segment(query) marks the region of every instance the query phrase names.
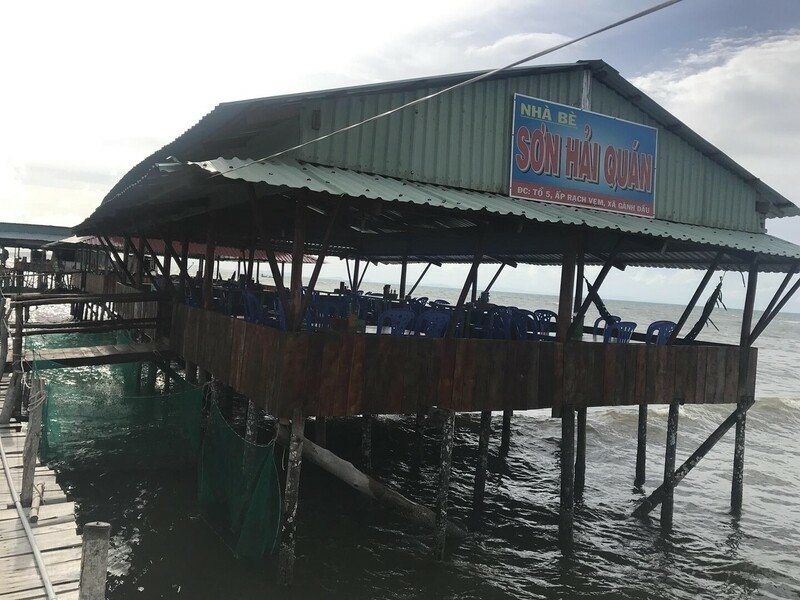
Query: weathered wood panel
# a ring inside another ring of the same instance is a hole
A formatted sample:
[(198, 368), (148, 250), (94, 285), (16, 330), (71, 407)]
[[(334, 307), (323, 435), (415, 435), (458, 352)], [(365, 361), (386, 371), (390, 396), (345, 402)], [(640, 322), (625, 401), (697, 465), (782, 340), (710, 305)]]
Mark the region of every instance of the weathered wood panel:
[(515, 341), (382, 336), (333, 332), (317, 333), (287, 333), (209, 311), (181, 305), (174, 307), (171, 349), (197, 364), (277, 416), (289, 416), (297, 406), (307, 415), (336, 416), (363, 414), (409, 414), (433, 405), (460, 411), (553, 408), (557, 414), (564, 400), (576, 407), (671, 403), (675, 398), (687, 403), (736, 403), (739, 397), (754, 395), (757, 350), (751, 352), (747, 382), (741, 390), (736, 377), (741, 350), (733, 346), (683, 346), (653, 347), (640, 344), (612, 345), (583, 342)]

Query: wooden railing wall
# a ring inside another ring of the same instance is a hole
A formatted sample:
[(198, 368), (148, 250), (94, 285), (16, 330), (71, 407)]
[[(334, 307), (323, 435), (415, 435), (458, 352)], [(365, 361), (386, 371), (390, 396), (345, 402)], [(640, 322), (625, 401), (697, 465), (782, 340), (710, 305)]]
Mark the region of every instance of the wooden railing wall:
[(171, 349), (262, 406), (270, 415), (289, 416), (299, 406), (305, 415), (338, 416), (362, 414), (411, 414), (424, 407), (435, 406), (462, 411), (551, 408), (561, 406), (565, 399), (577, 407), (670, 403), (677, 398), (688, 404), (737, 402), (739, 396), (754, 395), (757, 352), (751, 351), (748, 379), (743, 389), (738, 389), (737, 371), (740, 351), (736, 346), (647, 346), (640, 344), (612, 345), (584, 342), (557, 343), (553, 342), (399, 337), (343, 333), (287, 333), (209, 311), (179, 304), (174, 307), (170, 341)]

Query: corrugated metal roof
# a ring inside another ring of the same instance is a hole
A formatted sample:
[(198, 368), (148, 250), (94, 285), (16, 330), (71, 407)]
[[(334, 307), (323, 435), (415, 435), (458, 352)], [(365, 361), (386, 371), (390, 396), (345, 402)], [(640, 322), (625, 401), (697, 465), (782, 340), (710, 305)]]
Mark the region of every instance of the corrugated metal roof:
[(6, 245), (18, 244), (23, 247), (28, 247), (37, 248), (42, 244), (58, 240), (70, 235), (71, 229), (67, 227), (34, 224), (12, 223), (0, 223), (0, 244), (8, 244)]
[[(658, 151), (667, 159), (658, 171), (661, 202), (656, 205), (658, 217), (705, 225), (758, 231), (758, 218), (754, 209), (756, 199), (767, 201), (767, 217), (800, 215), (799, 208), (685, 125), (633, 85), (601, 59), (564, 64), (521, 67), (499, 73), (481, 82), (487, 89), (470, 92), (469, 101), (484, 109), (512, 85), (530, 78), (535, 89), (514, 89), (573, 105), (581, 87), (570, 84), (576, 73), (590, 68), (598, 85), (591, 109), (612, 114), (633, 110), (662, 129), (662, 137), (676, 140)], [(103, 202), (110, 200), (145, 175), (152, 165), (173, 155), (183, 160), (202, 160), (218, 156), (265, 156), (325, 131), (305, 131), (299, 125), (310, 126), (310, 110), (324, 106), (321, 128), (327, 131), (330, 125), (342, 126), (428, 92), (474, 77), (478, 72), (469, 72), (222, 103), (186, 132), (131, 169), (111, 190)], [(506, 173), (506, 166), (497, 171), (497, 161), (504, 161), (505, 145), (500, 151), (486, 143), (474, 144), (472, 125), (442, 144), (455, 144), (462, 150), (451, 154), (443, 168), (438, 162), (446, 154), (429, 142), (429, 136), (438, 133), (450, 119), (458, 127), (467, 98), (461, 91), (428, 105), (422, 105), (407, 115), (373, 124), (354, 134), (345, 134), (305, 149), (294, 158), (399, 177), (503, 193), (500, 188), (476, 185), (474, 181), (485, 181), (487, 173)], [(426, 134), (410, 135), (406, 128), (390, 143), (387, 135), (372, 141), (368, 131), (391, 133), (412, 121), (419, 121)], [(498, 127), (485, 119), (499, 120), (499, 111), (483, 111), (473, 125)], [(443, 105), (450, 105), (448, 118), (432, 126), (432, 115)], [(259, 132), (268, 147), (250, 148), (245, 140)], [(684, 147), (697, 149), (700, 160), (690, 161)], [(444, 175), (429, 179), (431, 169), (445, 169)], [(714, 202), (709, 202), (706, 191), (719, 189)], [(728, 171), (706, 168), (717, 163)], [(238, 139), (239, 147), (231, 146), (231, 139)], [(343, 162), (356, 154), (359, 160)], [(389, 170), (380, 166), (385, 163), (393, 167)], [(290, 118), (285, 111), (294, 110)]]
[(358, 198), (362, 197), (382, 201), (411, 203), (461, 211), (487, 212), (499, 215), (515, 215), (535, 222), (587, 227), (686, 242), (795, 260), (800, 260), (800, 246), (767, 234), (746, 232), (679, 223), (541, 202), (514, 199), (503, 195), (480, 192), (393, 178), (334, 167), (316, 165), (291, 159), (250, 164), (251, 160), (218, 158), (214, 160), (193, 163), (210, 173), (218, 173), (229, 179), (264, 183), (277, 188), (299, 189)]

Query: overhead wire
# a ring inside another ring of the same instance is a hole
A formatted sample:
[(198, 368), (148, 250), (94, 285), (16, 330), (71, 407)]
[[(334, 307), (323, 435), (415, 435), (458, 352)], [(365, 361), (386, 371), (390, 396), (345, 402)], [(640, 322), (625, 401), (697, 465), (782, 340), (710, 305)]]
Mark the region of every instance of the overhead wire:
[(215, 173), (212, 177), (235, 171), (256, 164), (261, 164), (271, 160), (340, 134), (387, 117), (395, 113), (431, 100), (437, 97), (470, 85), (531, 61), (542, 57), (600, 34), (660, 11), (684, 0), (667, 0), (583, 35), (565, 41), (530, 55), (498, 68), (483, 72), (466, 80), (460, 82), (375, 115), (325, 134), (255, 160), (250, 161), (238, 166), (230, 166), (228, 170)]

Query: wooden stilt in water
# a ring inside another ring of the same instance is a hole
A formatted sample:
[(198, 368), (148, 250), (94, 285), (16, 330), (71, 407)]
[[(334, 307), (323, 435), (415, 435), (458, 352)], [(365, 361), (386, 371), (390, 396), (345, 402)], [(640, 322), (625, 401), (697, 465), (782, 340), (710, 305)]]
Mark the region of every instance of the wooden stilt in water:
[(477, 459), (473, 498), (473, 503), (474, 507), (478, 508), (484, 503), (486, 476), (488, 457), (488, 450), (491, 426), (491, 411), (481, 411), (481, 417), (479, 435), (478, 454)]
[(289, 452), (286, 475), (286, 482), (284, 494), (284, 508), (279, 555), (279, 584), (286, 586), (292, 584), (295, 555), (296, 516), (299, 497), (299, 488), (303, 446), (303, 428), (304, 420), (300, 412), (296, 410), (293, 416), (289, 444)]
[[(740, 357), (738, 375), (739, 389), (743, 389), (748, 373), (751, 343), (751, 328), (757, 282), (758, 270), (758, 263), (754, 260), (749, 269), (745, 302), (743, 313), (740, 340)], [(746, 410), (740, 410), (737, 417), (735, 435), (733, 468), (731, 494), (731, 510), (734, 515), (738, 515), (741, 511), (743, 494), (743, 485), (746, 423)], [(752, 398), (743, 396), (738, 399), (738, 407), (742, 409)]]
[(157, 375), (157, 366), (155, 362), (149, 362), (147, 368), (147, 375), (145, 391), (149, 394), (153, 394), (155, 391)]
[(362, 460), (361, 462), (362, 468), (365, 472), (369, 472), (371, 468), (372, 440), (372, 423), (373, 419), (372, 415), (368, 413), (364, 413), (362, 417), (362, 431), (361, 448)]
[(248, 399), (246, 424), (245, 437), (246, 441), (252, 444), (256, 444), (258, 429), (258, 424), (260, 416), (260, 411), (258, 407), (252, 399)]
[(186, 381), (191, 384), (198, 384), (198, 374), (197, 365), (190, 361), (186, 361), (185, 364)]
[(679, 402), (675, 401), (670, 405), (668, 416), (664, 471), (665, 493), (662, 503), (661, 510), (661, 525), (662, 531), (667, 532), (671, 531), (673, 522), (674, 492), (674, 487), (671, 483), (675, 468), (677, 443), (679, 412)]
[(424, 433), (426, 417), (426, 410), (422, 410), (417, 413), (415, 419), (415, 454), (414, 459), (420, 464), (422, 463), (424, 456)]
[(572, 545), (573, 535), (574, 500), (575, 420), (575, 411), (572, 406), (564, 405), (562, 416), (562, 428), (560, 465), (561, 471), (560, 498), (559, 537), (562, 547), (562, 551), (569, 551)]
[(586, 454), (586, 432), (587, 410), (585, 406), (577, 410), (577, 433), (575, 459), (575, 475), (574, 492), (576, 501), (582, 501), (585, 484)]
[(510, 446), (511, 424), (511, 418), (513, 415), (513, 410), (503, 410), (502, 422), (501, 443), (499, 453), (501, 457), (507, 457)]
[(324, 447), (327, 445), (326, 439), (326, 435), (327, 423), (325, 417), (317, 416), (315, 419), (315, 441), (319, 446)]
[(451, 410), (445, 410), (441, 436), (440, 461), (435, 516), (434, 547), (434, 556), (436, 560), (443, 560), (446, 546), (447, 514), (447, 506), (450, 478), (455, 425), (455, 412)]
[(642, 487), (645, 482), (646, 475), (647, 431), (647, 426), (648, 408), (647, 404), (639, 404), (638, 421), (637, 446), (636, 470), (635, 475), (634, 486), (638, 488)]

